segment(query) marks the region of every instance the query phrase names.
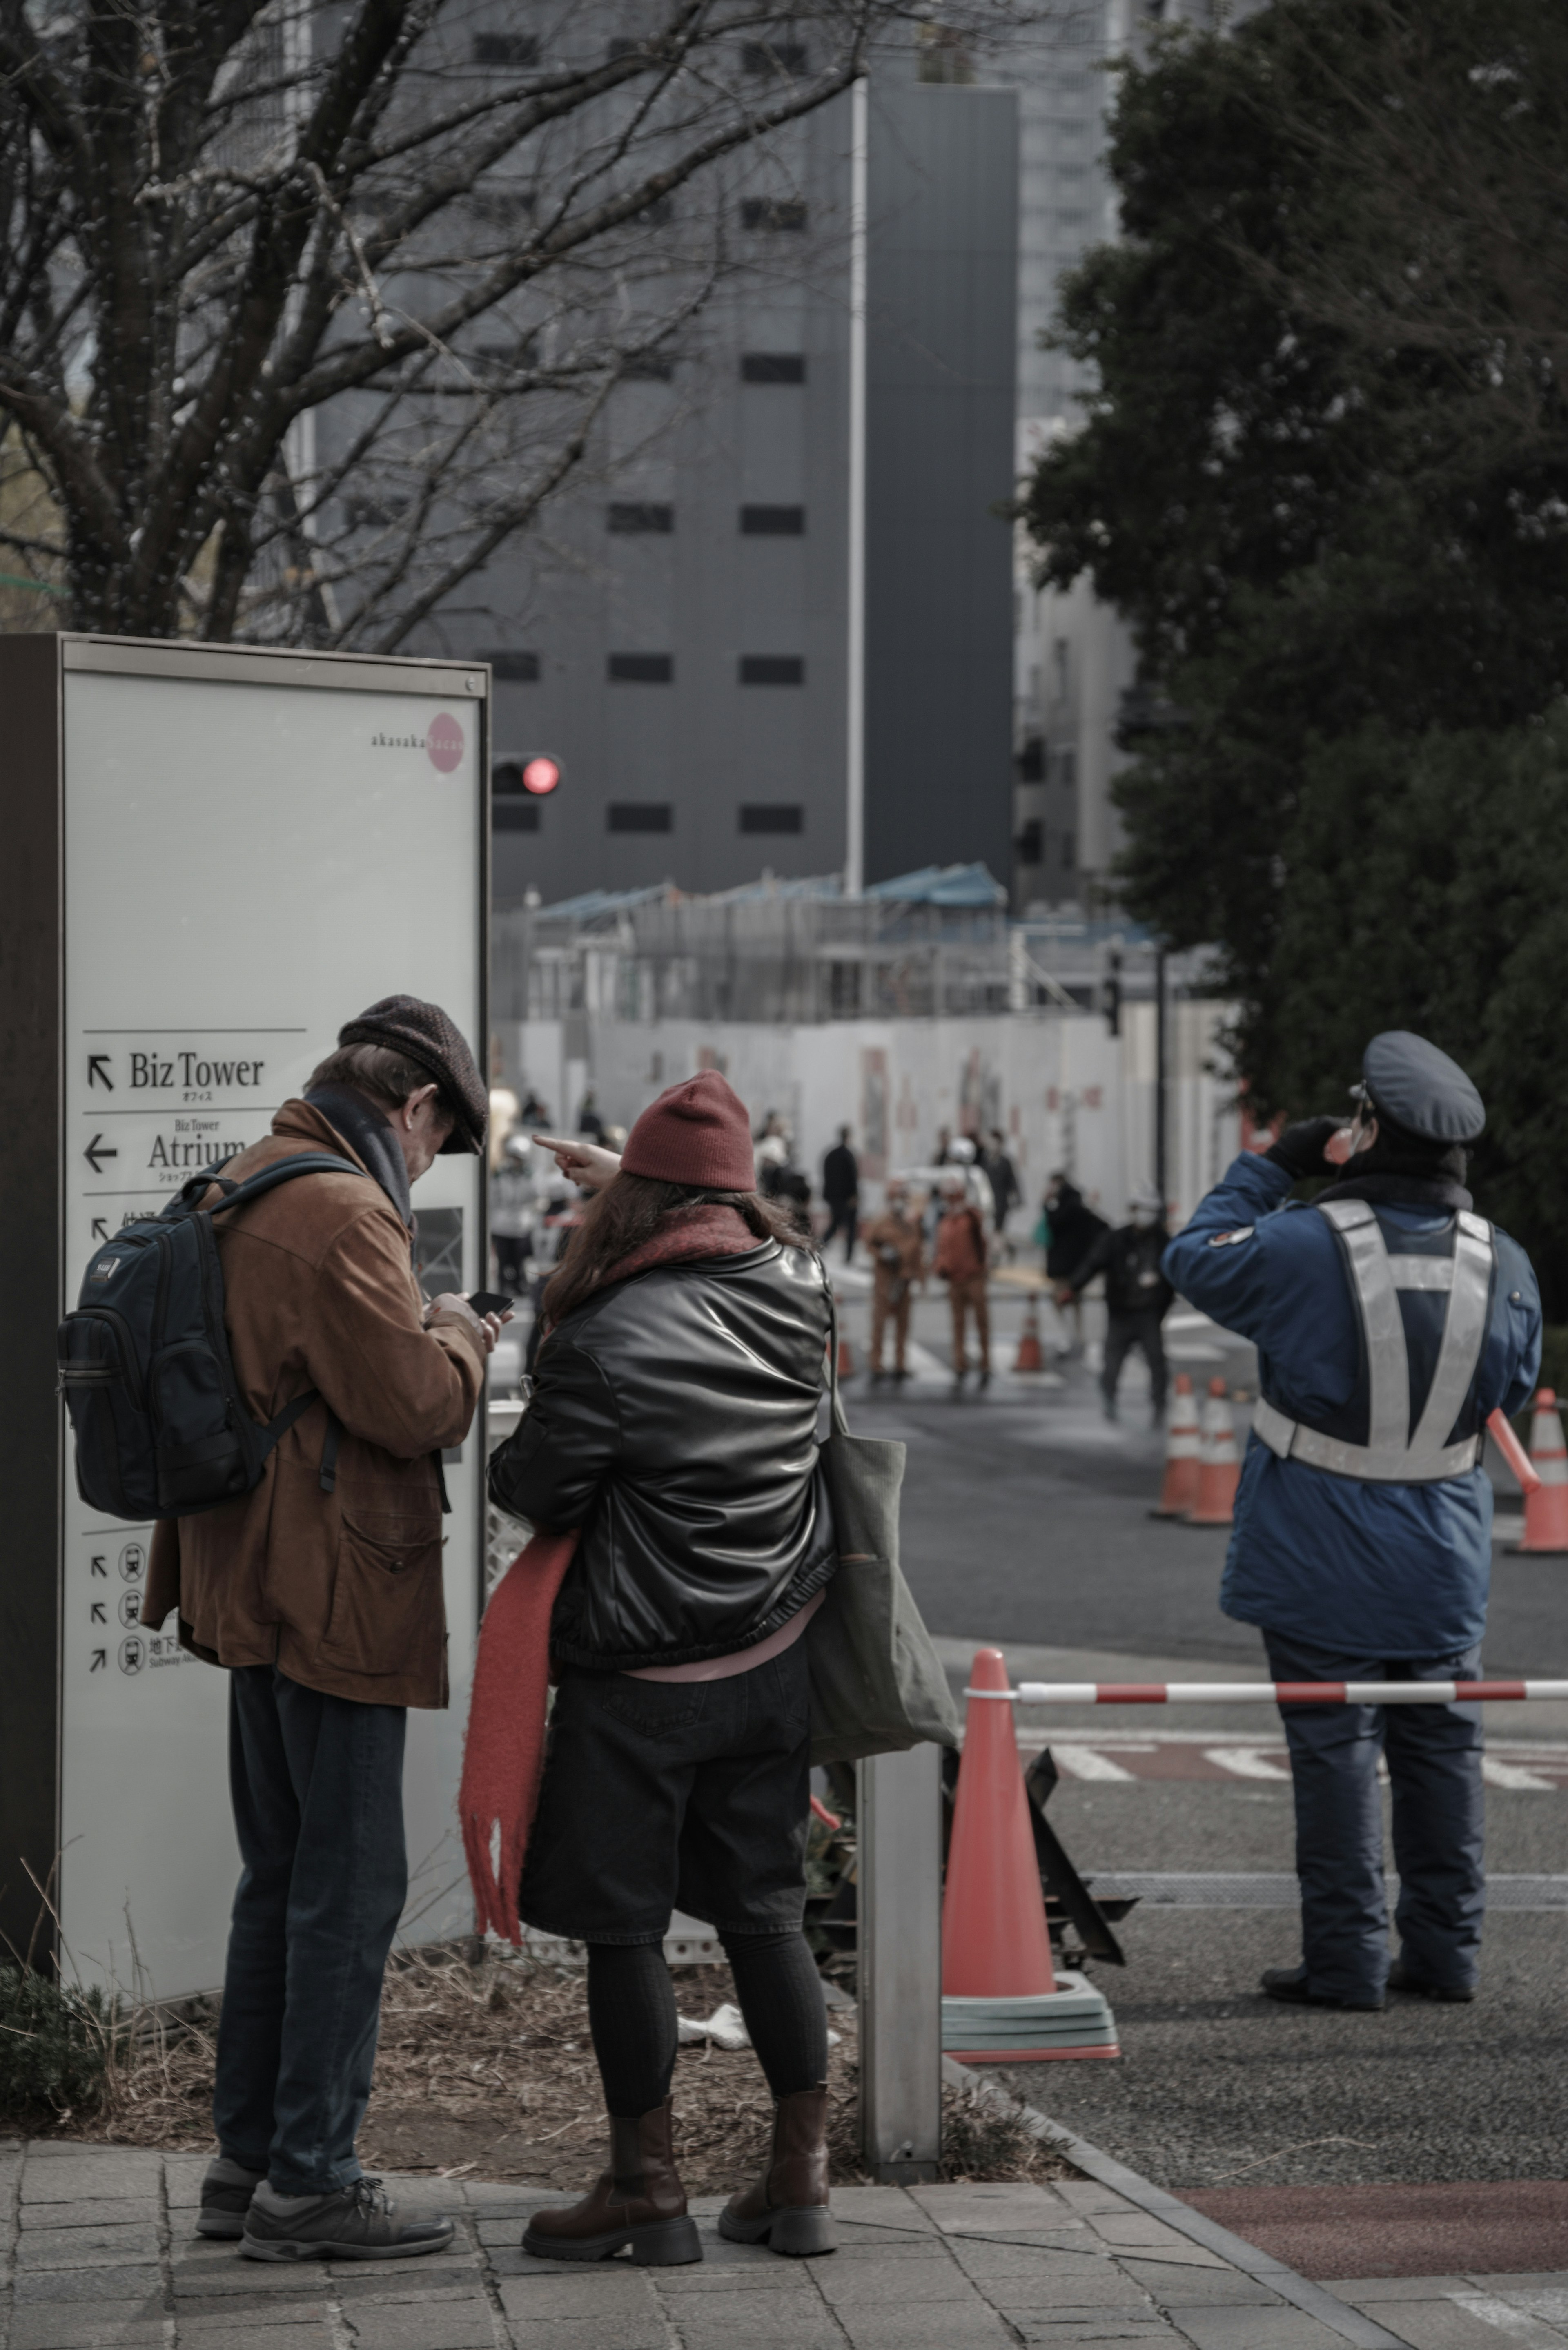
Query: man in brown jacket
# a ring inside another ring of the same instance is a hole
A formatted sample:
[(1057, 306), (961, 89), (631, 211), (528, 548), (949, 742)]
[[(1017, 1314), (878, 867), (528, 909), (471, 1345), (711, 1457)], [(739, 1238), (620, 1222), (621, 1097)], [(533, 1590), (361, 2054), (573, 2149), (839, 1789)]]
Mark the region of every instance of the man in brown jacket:
[(893, 1177), (887, 1182), (884, 1211), (862, 1233), (871, 1255), (874, 1268), (870, 1363), (872, 1379), (882, 1378), (886, 1326), (890, 1318), (894, 1328), (894, 1378), (907, 1378), (906, 1354), (914, 1283), (925, 1274), (923, 1238), (919, 1222), (909, 1214), (909, 1186), (902, 1177)]
[(406, 1708), (447, 1704), (440, 1454), (468, 1433), (499, 1326), (452, 1295), (426, 1308), (412, 1269), (410, 1187), (441, 1152), (483, 1149), (487, 1097), (467, 1045), (439, 1007), (392, 996), (348, 1025), (305, 1094), (278, 1110), (270, 1134), (223, 1170), (237, 1181), (300, 1151), (337, 1155), (352, 1171), (305, 1175), (216, 1222), (230, 1345), (238, 1382), (258, 1423), (310, 1388), (319, 1396), (276, 1445), (261, 1482), (242, 1500), (156, 1528), (142, 1615), (151, 1627), (177, 1609), (182, 1645), (230, 1672), (230, 1777), (244, 1869), (234, 1903), (220, 2022), (214, 2115), (220, 2154), (203, 2182), (200, 2232), (237, 2239), (253, 2258), (398, 2257), (437, 2251), (452, 2239), (451, 2221), (406, 2221), (362, 2173), (353, 2148), (372, 2079), (383, 1967), (407, 1891), (401, 1781)]
[(981, 1386), (988, 1385), (991, 1377), (988, 1292), (989, 1251), (982, 1218), (969, 1199), (965, 1180), (961, 1174), (944, 1177), (941, 1187), (942, 1213), (937, 1228), (934, 1262), (938, 1276), (948, 1283), (952, 1325), (952, 1365), (955, 1379), (961, 1382), (967, 1369), (966, 1328), (968, 1315), (973, 1314), (979, 1345)]

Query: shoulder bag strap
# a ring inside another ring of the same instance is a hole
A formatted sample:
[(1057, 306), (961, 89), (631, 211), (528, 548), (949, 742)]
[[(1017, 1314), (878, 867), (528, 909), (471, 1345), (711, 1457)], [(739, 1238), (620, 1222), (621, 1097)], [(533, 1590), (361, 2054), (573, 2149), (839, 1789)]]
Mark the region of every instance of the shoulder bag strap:
[(836, 1435), (848, 1435), (847, 1422), (840, 1391), (838, 1369), (839, 1354), (836, 1296), (826, 1266), (820, 1255), (814, 1252), (814, 1259), (822, 1275), (829, 1304), (828, 1369), (831, 1431)]

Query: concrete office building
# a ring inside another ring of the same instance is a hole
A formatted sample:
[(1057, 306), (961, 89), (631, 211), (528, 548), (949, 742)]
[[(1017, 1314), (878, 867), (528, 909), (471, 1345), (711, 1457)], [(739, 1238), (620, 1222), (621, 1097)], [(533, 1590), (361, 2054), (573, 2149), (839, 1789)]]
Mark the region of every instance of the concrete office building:
[[(795, 127), (764, 159), (770, 193), (738, 201), (734, 246), (743, 265), (660, 368), (616, 387), (589, 485), (558, 501), (542, 530), (492, 566), (484, 592), (494, 619), (442, 615), (442, 645), (494, 661), (496, 790), (493, 886), (498, 905), (673, 880), (685, 890), (711, 891), (757, 878), (854, 871), (869, 882), (925, 864), (982, 860), (1005, 879), (1012, 840), (1011, 528), (1000, 514), (1014, 482), (1017, 149), (1015, 94), (1000, 87), (922, 81), (915, 48), (882, 61), (857, 119), (865, 124), (863, 406), (855, 400), (855, 99), (847, 95)], [(539, 755), (559, 762), (562, 782), (545, 797), (522, 788), (522, 768)], [(862, 615), (851, 571), (856, 504), (864, 515)]]

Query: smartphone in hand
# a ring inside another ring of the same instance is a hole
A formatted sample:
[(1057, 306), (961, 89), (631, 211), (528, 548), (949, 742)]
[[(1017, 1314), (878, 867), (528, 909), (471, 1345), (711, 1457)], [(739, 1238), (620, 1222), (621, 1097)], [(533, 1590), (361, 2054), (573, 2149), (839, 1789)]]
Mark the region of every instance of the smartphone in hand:
[(504, 1315), (514, 1303), (513, 1296), (481, 1290), (469, 1295), (467, 1301), (475, 1312), (483, 1318), (492, 1315)]

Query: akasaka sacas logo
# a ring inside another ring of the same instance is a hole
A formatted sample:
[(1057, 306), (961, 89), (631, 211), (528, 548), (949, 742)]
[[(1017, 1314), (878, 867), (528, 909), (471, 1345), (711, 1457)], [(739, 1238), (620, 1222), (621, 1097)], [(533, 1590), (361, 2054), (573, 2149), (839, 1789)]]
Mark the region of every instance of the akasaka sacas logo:
[(465, 738), (462, 723), (450, 712), (441, 712), (433, 718), (423, 735), (412, 731), (406, 733), (379, 729), (371, 736), (371, 746), (416, 751), (422, 748), (438, 773), (450, 774), (458, 768), (464, 754)]

